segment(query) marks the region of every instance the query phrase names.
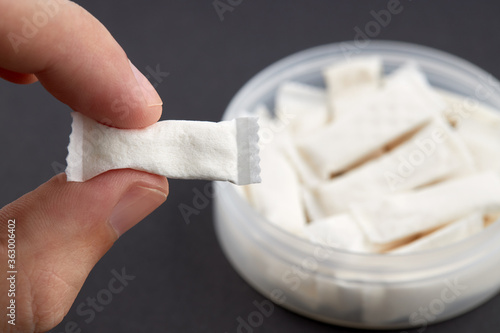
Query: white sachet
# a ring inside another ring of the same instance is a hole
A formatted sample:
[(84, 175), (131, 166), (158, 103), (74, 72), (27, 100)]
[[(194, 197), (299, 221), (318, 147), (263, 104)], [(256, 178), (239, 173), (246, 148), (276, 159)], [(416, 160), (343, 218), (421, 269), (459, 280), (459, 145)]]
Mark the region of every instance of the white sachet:
[(446, 107), (446, 102), (440, 94), (435, 91), (435, 88), (430, 85), (424, 73), (421, 71), (416, 63), (410, 62), (396, 70), (386, 77), (384, 81), (384, 85), (386, 89), (390, 89), (394, 88), (399, 89), (403, 87), (415, 91), (420, 97), (422, 99), (426, 100), (426, 103), (430, 105), (440, 105), (440, 111), (444, 110)]
[(86, 117), (74, 111), (73, 118), (72, 131), (68, 148), (67, 167), (66, 172), (68, 181), (85, 181), (108, 170), (129, 168), (162, 175), (170, 178), (215, 180), (228, 181), (241, 185), (260, 182), (258, 135), (257, 118), (241, 118), (217, 123), (209, 122), (167, 120), (161, 121), (143, 129), (118, 129), (106, 126)]
[(303, 231), (306, 225), (306, 218), (302, 200), (301, 190), (298, 175), (283, 151), (283, 142), (286, 136), (284, 132), (281, 136), (277, 134), (273, 141), (267, 144), (261, 153), (261, 171), (262, 182), (259, 184), (254, 184), (247, 187), (250, 201), (254, 208), (263, 216), (272, 223), (287, 231), (299, 236), (303, 236)]
[(468, 121), (472, 114), (479, 113), (477, 114), (492, 113), (497, 113), (498, 111), (491, 110), (491, 109), (485, 112), (481, 112), (480, 108), (483, 107), (474, 97), (474, 99), (454, 93), (441, 89), (435, 88), (436, 91), (445, 102), (446, 106), (442, 113), (452, 126), (455, 127), (460, 123), (464, 121)]
[(483, 126), (472, 121), (469, 121), (458, 128), (457, 127), (457, 132), (471, 152), (476, 162), (479, 171), (500, 171), (500, 158), (499, 154), (500, 150), (500, 126)]
[(347, 93), (340, 96), (331, 97), (331, 104), (336, 116), (343, 116), (361, 109), (369, 108), (374, 95), (378, 94), (381, 89), (389, 91), (394, 90), (411, 90), (413, 94), (418, 95), (423, 104), (436, 106), (435, 110), (440, 109), (444, 110), (447, 104), (441, 95), (437, 93), (427, 80), (424, 73), (420, 70), (416, 64), (412, 63), (408, 63), (393, 72), (382, 80), (381, 88), (376, 90), (377, 85), (370, 85), (370, 90), (365, 87), (364, 91), (354, 90), (352, 94)]
[(446, 105), (436, 100), (426, 98), (409, 83), (398, 85), (389, 85), (379, 92), (367, 96), (367, 100), (363, 107), (355, 110), (335, 121), (306, 138), (298, 140), (297, 144), (301, 152), (311, 165), (323, 179), (347, 170), (351, 167), (385, 146), (427, 123)]
[(326, 99), (326, 92), (322, 89), (312, 86), (295, 82), (285, 82), (278, 89), (276, 97), (276, 117), (286, 125), (290, 133), (298, 136), (305, 135), (322, 127), (329, 121), (329, 114)]
[(302, 197), (305, 213), (308, 221), (313, 222), (317, 220), (321, 220), (327, 217), (323, 209), (319, 204), (318, 201), (310, 189), (303, 185), (302, 188)]
[(413, 189), (435, 181), (454, 176), (465, 175), (474, 172), (474, 165), (471, 155), (461, 140), (449, 125), (438, 117), (409, 140), (403, 143), (388, 153), (328, 182), (320, 184), (313, 192), (318, 201), (318, 203), (325, 215), (338, 214), (348, 210), (351, 203), (361, 202), (384, 195)]
[(314, 187), (322, 181), (310, 166), (303, 158), (294, 143), (292, 138), (288, 135), (283, 135), (282, 146), (284, 153), (296, 171), (302, 184), (303, 184), (305, 188), (309, 188)]
[(412, 253), (441, 247), (452, 244), (469, 237), (479, 232), (484, 229), (483, 213), (479, 212), (473, 212), (465, 217), (447, 225), (431, 233), (408, 244), (400, 247), (399, 247), (389, 253), (397, 254)]
[(360, 204), (354, 204), (350, 207), (352, 213), (361, 226), (370, 242), (381, 245), (394, 242), (419, 233), (425, 232), (460, 218), (476, 210), (484, 209), (485, 213), (500, 210), (500, 177), (495, 173), (481, 173), (436, 184), (417, 191), (390, 196)]
[(348, 114), (349, 106), (347, 109), (342, 106), (361, 100), (358, 97), (376, 90), (380, 86), (382, 67), (382, 62), (381, 57), (373, 56), (367, 57), (357, 57), (348, 61), (340, 62), (324, 69), (323, 74), (327, 88), (329, 104), (333, 112), (335, 120)]
[(341, 249), (355, 252), (366, 253), (373, 252), (368, 243), (362, 230), (353, 217), (349, 214), (342, 214), (328, 217), (324, 219), (312, 221), (307, 227), (305, 231), (309, 238), (312, 242)]
[(483, 104), (476, 103), (472, 104), (465, 99), (455, 95), (448, 94), (447, 100), (453, 105), (448, 114), (450, 120), (455, 124), (457, 133), (463, 140), (465, 144), (470, 150), (476, 162), (479, 171), (500, 171), (500, 112), (489, 107)]
[(268, 108), (265, 105), (261, 104), (256, 107), (254, 111), (254, 115), (258, 117), (258, 123), (259, 127), (258, 132), (259, 140), (258, 144), (260, 153), (264, 150), (266, 145), (274, 140), (275, 134), (284, 131), (286, 126), (280, 122), (276, 121), (272, 116)]
[(268, 144), (272, 147), (275, 139), (279, 142), (280, 149), (283, 152), (297, 172), (300, 180), (303, 184), (309, 187), (317, 184), (320, 180), (313, 170), (310, 167), (301, 157), (291, 137), (292, 133), (289, 131), (290, 119), (281, 119), (277, 117), (272, 117), (267, 107), (263, 105), (259, 105), (255, 110), (255, 114), (258, 116), (259, 132), (259, 141), (260, 153), (262, 154)]

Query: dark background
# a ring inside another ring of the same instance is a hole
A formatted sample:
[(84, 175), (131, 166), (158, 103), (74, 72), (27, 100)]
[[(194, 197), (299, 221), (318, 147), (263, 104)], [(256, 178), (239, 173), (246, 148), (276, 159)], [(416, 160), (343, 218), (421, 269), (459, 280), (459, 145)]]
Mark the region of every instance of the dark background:
[[(291, 53), (321, 44), (353, 40), (356, 26), (362, 29), (373, 19), (370, 12), (387, 8), (388, 1), (288, 0), (244, 0), (220, 20), (211, 1), (77, 0), (80, 4), (101, 20), (123, 47), (134, 64), (145, 74), (158, 66), (170, 75), (161, 82), (152, 79), (164, 102), (164, 119), (219, 120), (230, 99), (244, 83), (260, 70)], [(238, 316), (246, 318), (255, 308), (252, 302), (265, 299), (240, 278), (225, 259), (214, 234), (211, 205), (186, 224), (178, 209), (180, 203), (192, 204), (194, 188), (202, 189), (206, 183), (199, 181), (171, 181), (171, 192), (167, 203), (122, 237), (92, 271), (68, 315), (53, 332), (64, 332), (66, 323), (73, 320), (83, 332), (236, 332)], [(1, 176), (0, 207), (52, 177), (64, 165), (70, 127), (69, 109), (54, 99), (37, 84), (22, 87), (0, 81), (0, 108)], [(427, 45), (455, 54), (476, 64), (495, 76), (500, 78), (500, 3), (492, 1), (422, 1), (401, 0), (403, 12), (392, 16), (390, 24), (382, 28), (376, 39), (397, 40)], [(500, 295), (482, 306), (458, 318), (428, 327), (425, 332), (498, 332)], [(114, 269), (119, 269), (137, 277), (89, 323), (76, 313), (76, 306), (106, 287)], [(274, 312), (255, 332), (359, 332), (354, 330), (322, 324), (297, 315), (277, 307)]]

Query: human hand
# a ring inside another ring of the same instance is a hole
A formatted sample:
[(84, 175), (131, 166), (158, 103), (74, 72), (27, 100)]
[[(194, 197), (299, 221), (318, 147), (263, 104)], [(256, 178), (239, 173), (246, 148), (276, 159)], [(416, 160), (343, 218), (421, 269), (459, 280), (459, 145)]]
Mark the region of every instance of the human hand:
[[(8, 323), (9, 318), (3, 312), (0, 322), (0, 332), (33, 332), (46, 331), (56, 326), (64, 317), (70, 308), (91, 269), (112, 245), (117, 238), (164, 202), (168, 194), (167, 178), (132, 170), (114, 170), (100, 175), (84, 183), (68, 183), (64, 174), (59, 174), (44, 184), (0, 210), (0, 260), (8, 260), (8, 221), (15, 219), (16, 259), (16, 289), (15, 294), (16, 316), (15, 326)], [(162, 107), (161, 99), (149, 82), (129, 61), (125, 53), (101, 23), (78, 5), (66, 0), (0, 0), (0, 77), (15, 83), (27, 84), (39, 81), (51, 94), (74, 110), (103, 123), (120, 128), (141, 128), (152, 124), (160, 118)], [(6, 270), (0, 271), (0, 308), (5, 310), (10, 303), (7, 294), (9, 287)]]

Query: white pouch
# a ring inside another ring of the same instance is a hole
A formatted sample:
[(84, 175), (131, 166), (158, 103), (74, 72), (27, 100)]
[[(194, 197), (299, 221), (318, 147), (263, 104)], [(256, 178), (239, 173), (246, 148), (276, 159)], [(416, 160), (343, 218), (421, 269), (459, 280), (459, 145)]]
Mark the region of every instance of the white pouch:
[[(269, 143), (271, 147), (277, 144), (286, 157), (294, 167), (302, 184), (308, 187), (316, 185), (320, 180), (308, 164), (304, 162), (297, 149), (291, 137), (291, 133), (286, 130), (288, 125), (285, 122), (278, 118), (273, 118), (265, 105), (260, 105), (255, 109), (255, 114), (259, 117), (258, 121), (259, 127), (259, 144), (261, 155)], [(275, 140), (280, 142), (272, 143)]]
[(461, 106), (460, 110), (453, 114), (457, 132), (471, 152), (476, 162), (479, 171), (500, 171), (500, 112), (481, 104), (469, 105), (464, 98), (461, 102), (456, 101), (454, 105)]
[(297, 141), (298, 147), (311, 165), (324, 180), (347, 169), (409, 132), (418, 128), (431, 120), (445, 105), (432, 99), (424, 98), (417, 89), (413, 89), (411, 84), (404, 85), (390, 85), (377, 93), (365, 97), (370, 100), (365, 103), (365, 107), (354, 110), (322, 129), (306, 138)]
[(273, 118), (268, 108), (265, 105), (261, 104), (256, 107), (254, 111), (254, 115), (258, 117), (258, 122), (259, 128), (258, 132), (259, 138), (259, 149), (261, 153), (266, 145), (273, 141), (275, 137), (276, 133), (284, 131), (286, 127), (285, 125), (276, 121), (276, 118)]
[(322, 181), (314, 171), (308, 163), (306, 163), (298, 150), (291, 137), (287, 135), (283, 135), (282, 146), (283, 151), (292, 165), (295, 169), (298, 175), (301, 182), (305, 188), (311, 188), (316, 186)]
[(310, 189), (302, 185), (302, 198), (305, 212), (308, 222), (313, 222), (317, 220), (321, 220), (327, 217), (324, 212), (324, 210), (320, 207), (316, 198), (312, 193)]
[(433, 229), (460, 218), (474, 211), (483, 209), (485, 213), (500, 210), (500, 177), (495, 173), (482, 173), (446, 181), (417, 191), (390, 196), (360, 204), (354, 204), (350, 207), (352, 213), (364, 231), (368, 239), (372, 243), (381, 245), (394, 242)]
[(217, 123), (192, 121), (161, 121), (143, 129), (118, 129), (106, 126), (86, 117), (74, 111), (73, 118), (72, 131), (68, 148), (67, 166), (66, 173), (69, 181), (85, 181), (108, 170), (130, 168), (157, 174), (172, 178), (217, 180), (228, 181), (241, 185), (260, 182), (258, 135), (257, 118), (241, 118)]
[(350, 214), (342, 214), (333, 216), (320, 220), (313, 221), (306, 227), (306, 232), (312, 242), (341, 249), (355, 252), (366, 253), (373, 252), (370, 247), (361, 228)]
[(351, 203), (361, 202), (385, 195), (416, 188), (444, 178), (469, 174), (474, 171), (474, 163), (470, 154), (461, 140), (447, 123), (436, 117), (436, 119), (409, 140), (388, 153), (326, 183), (319, 185), (313, 192), (318, 201), (318, 203), (325, 215), (339, 214), (348, 210)]
[(322, 127), (330, 120), (330, 115), (327, 107), (326, 96), (326, 92), (322, 89), (312, 86), (295, 82), (286, 82), (279, 87), (276, 97), (276, 114), (277, 118), (287, 125), (287, 128), (292, 135), (300, 136), (305, 135)]
[(408, 244), (395, 249), (389, 252), (395, 254), (413, 253), (415, 252), (437, 248), (452, 244), (469, 237), (481, 231), (484, 227), (483, 214), (479, 212), (474, 212), (433, 232), (418, 239)]
[[(441, 95), (435, 91), (435, 88), (430, 85), (425, 76), (416, 63), (409, 62), (394, 71), (383, 79), (380, 89), (391, 95), (396, 95), (400, 92), (406, 92), (418, 97), (420, 101), (420, 105), (428, 105), (436, 117), (441, 114), (439, 111), (443, 112), (448, 105)], [(365, 108), (370, 101), (370, 95), (375, 94), (372, 89), (371, 91), (365, 92), (363, 98), (360, 98), (361, 95), (356, 95), (356, 99), (342, 101), (338, 104), (343, 108), (346, 108), (345, 113), (351, 109)], [(353, 103), (350, 106), (348, 102)]]
[(342, 107), (352, 102), (360, 101), (359, 96), (362, 96), (378, 89), (380, 84), (382, 68), (382, 61), (380, 57), (372, 56), (368, 57), (356, 57), (347, 61), (340, 62), (326, 68), (323, 73), (327, 87), (329, 104), (333, 112), (335, 120), (347, 114), (349, 110)]
[(473, 114), (477, 112), (475, 111), (479, 111), (480, 105), (477, 100), (450, 92), (442, 89), (435, 88), (436, 93), (444, 100), (446, 104), (446, 108), (442, 112), (443, 115), (454, 128), (461, 122), (470, 118), (472, 113)]
[(443, 111), (446, 107), (446, 102), (439, 93), (437, 93), (427, 80), (424, 73), (421, 71), (416, 63), (409, 62), (396, 70), (386, 77), (384, 81), (384, 85), (385, 89), (402, 89), (403, 87), (407, 89), (414, 90), (420, 97), (422, 99), (426, 100), (426, 104), (431, 105), (439, 105), (438, 109)]
[(248, 190), (250, 201), (255, 209), (272, 223), (289, 232), (302, 236), (306, 223), (306, 219), (302, 200), (301, 189), (296, 172), (283, 152), (280, 136), (277, 135), (275, 139), (267, 145), (261, 153), (261, 170), (262, 183), (248, 186)]

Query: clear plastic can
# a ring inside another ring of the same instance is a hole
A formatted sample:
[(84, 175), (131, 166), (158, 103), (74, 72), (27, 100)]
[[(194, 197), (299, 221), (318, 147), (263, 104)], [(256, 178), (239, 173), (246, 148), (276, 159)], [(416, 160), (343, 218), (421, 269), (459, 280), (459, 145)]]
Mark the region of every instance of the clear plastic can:
[[(215, 224), (218, 237), (224, 252), (234, 267), (245, 280), (262, 294), (279, 305), (308, 317), (332, 324), (367, 329), (384, 329), (419, 328), (457, 316), (485, 302), (497, 293), (500, 285), (500, 223), (494, 223), (482, 232), (456, 244), (420, 253), (400, 255), (356, 254), (311, 243), (276, 227), (255, 211), (237, 192), (233, 185), (223, 183), (215, 183)], [(489, 74), (464, 60), (443, 52), (425, 47), (406, 43), (382, 41), (372, 41), (361, 47), (354, 42), (333, 44), (317, 47), (294, 54), (266, 68), (249, 81), (234, 97), (223, 116), (226, 120), (251, 113), (261, 103), (272, 109), (277, 88), (283, 82), (290, 80), (319, 86), (323, 85), (322, 71), (324, 67), (350, 56), (363, 55), (378, 55), (382, 57), (385, 72), (389, 72), (409, 61), (417, 62), (433, 86), (465, 97), (467, 103), (483, 103), (500, 110), (500, 83)]]

